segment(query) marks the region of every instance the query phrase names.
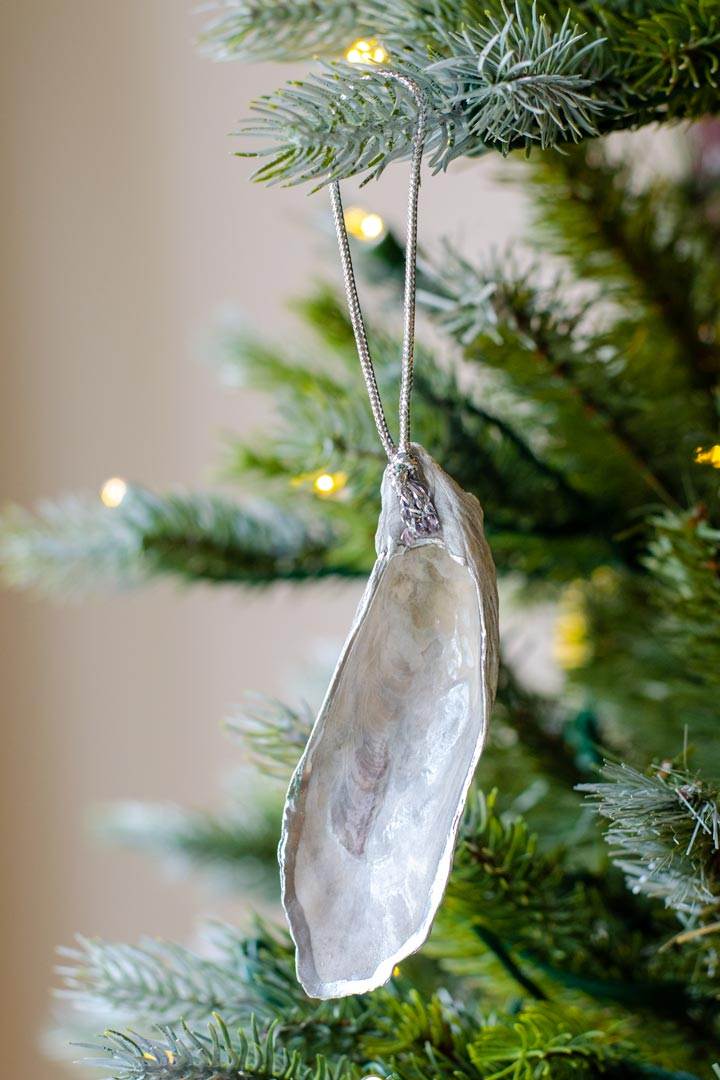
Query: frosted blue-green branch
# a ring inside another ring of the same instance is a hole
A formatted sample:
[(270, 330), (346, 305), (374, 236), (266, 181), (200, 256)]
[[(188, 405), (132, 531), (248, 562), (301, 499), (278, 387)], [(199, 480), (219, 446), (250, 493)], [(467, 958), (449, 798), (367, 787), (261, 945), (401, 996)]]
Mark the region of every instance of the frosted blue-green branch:
[(374, 31), (367, 15), (359, 10), (359, 5), (349, 0), (291, 0), (287, 2), (272, 0), (219, 0), (206, 6), (213, 14), (204, 27), (200, 39), (200, 48), (216, 60), (248, 59), (257, 60), (284, 60), (338, 55), (357, 35)]
[(602, 782), (578, 785), (594, 802), (598, 813), (609, 821), (606, 836), (614, 860), (633, 891), (661, 900), (680, 915), (684, 923), (694, 926), (700, 918), (715, 918), (720, 905), (720, 810), (717, 791), (696, 777), (669, 763), (646, 775), (625, 764), (605, 764)]
[[(340, 6), (330, 0), (296, 5), (263, 3), (233, 5), (209, 30), (210, 48), (222, 58), (340, 56), (355, 34), (380, 38), (388, 54), (384, 65), (411, 77), (423, 87), (430, 107), (426, 158), (437, 171), (457, 157), (579, 141), (601, 133), (679, 117), (696, 118), (717, 111), (720, 87), (720, 13), (708, 0), (669, 0), (633, 5), (632, 11), (610, 10), (601, 2), (573, 3), (480, 0), (438, 1), (430, 6), (420, 0)], [(255, 102), (255, 119), (242, 126), (242, 134), (260, 137), (265, 145), (244, 155), (264, 159), (254, 178), (270, 182), (323, 184), (329, 180), (356, 174), (375, 177), (392, 161), (410, 155), (416, 108), (413, 98), (366, 68), (336, 60), (301, 82), (297, 80)]]
[(231, 926), (214, 924), (206, 928), (207, 956), (162, 941), (146, 940), (135, 946), (79, 938), (75, 948), (62, 950), (63, 964), (59, 969), (64, 984), (58, 994), (82, 1016), (113, 1017), (116, 1023), (131, 1024), (147, 1030), (148, 1026), (190, 1024), (198, 1027), (211, 1021), (217, 1012), (230, 1024), (248, 1024), (254, 1018), (266, 1028), (278, 1017), (282, 1020), (285, 1043), (289, 1050), (301, 1050), (306, 1061), (319, 1052), (332, 1051), (335, 1056), (358, 1050), (359, 1038), (373, 1014), (371, 1001), (358, 997), (324, 1002), (308, 998), (296, 980), (293, 948), (286, 934), (272, 931), (258, 922), (254, 933), (245, 936)]
[[(437, 59), (429, 63), (422, 51), (410, 45), (391, 61), (393, 69), (412, 78), (425, 92), (429, 106), (426, 153), (431, 167), (438, 172), (459, 156), (479, 154), (491, 146), (505, 152), (516, 145), (552, 145), (598, 134), (597, 121), (606, 104), (591, 94), (595, 81), (594, 55), (601, 45), (601, 38), (589, 39), (566, 20), (554, 30), (533, 6), (518, 5), (453, 34), (438, 26)], [(254, 178), (271, 182), (324, 182), (356, 173), (377, 176), (391, 161), (408, 156), (416, 122), (416, 104), (408, 91), (383, 76), (344, 62), (335, 62), (303, 82), (296, 81), (255, 103), (255, 119), (244, 125), (240, 134), (262, 138), (269, 145), (241, 154), (265, 159)]]
[(139, 487), (131, 487), (119, 507), (107, 508), (96, 498), (73, 497), (40, 505), (35, 515), (13, 506), (0, 515), (0, 573), (9, 585), (51, 593), (81, 592), (107, 586), (132, 587), (157, 576), (172, 576), (188, 581), (263, 583), (279, 580), (306, 580), (331, 574), (348, 575), (356, 572), (353, 566), (333, 557), (337, 537), (324, 522), (299, 516), (281, 507), (266, 503), (242, 506), (220, 496), (183, 494), (157, 495)]
[(223, 1018), (216, 1016), (204, 1032), (183, 1025), (179, 1030), (165, 1029), (163, 1039), (148, 1039), (136, 1034), (108, 1031), (99, 1044), (82, 1044), (98, 1055), (83, 1062), (88, 1066), (110, 1071), (114, 1080), (250, 1080), (338, 1080), (342, 1077), (351, 1077), (355, 1073), (342, 1065), (332, 1068), (320, 1057), (311, 1065), (304, 1063), (297, 1052), (288, 1051), (276, 1041), (274, 1025), (262, 1036), (254, 1022), (246, 1030), (230, 1030)]

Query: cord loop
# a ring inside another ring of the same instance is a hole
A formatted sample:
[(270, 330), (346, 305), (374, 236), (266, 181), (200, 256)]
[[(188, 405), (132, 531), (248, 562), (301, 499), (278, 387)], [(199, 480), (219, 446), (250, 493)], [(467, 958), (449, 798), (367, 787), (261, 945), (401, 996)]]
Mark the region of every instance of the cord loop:
[(411, 92), (418, 108), (417, 122), (413, 138), (407, 214), (403, 314), (403, 338), (400, 393), (399, 400), (399, 434), (397, 449), (387, 424), (367, 339), (364, 321), (359, 299), (338, 180), (330, 184), (331, 205), (340, 254), (345, 290), (353, 333), (376, 427), (381, 441), (389, 460), (393, 461), (397, 455), (408, 455), (410, 444), (411, 402), (413, 383), (416, 296), (416, 278), (418, 207), (422, 160), (426, 133), (428, 107), (426, 96), (418, 84), (408, 76), (383, 68), (375, 68), (373, 73), (395, 80)]

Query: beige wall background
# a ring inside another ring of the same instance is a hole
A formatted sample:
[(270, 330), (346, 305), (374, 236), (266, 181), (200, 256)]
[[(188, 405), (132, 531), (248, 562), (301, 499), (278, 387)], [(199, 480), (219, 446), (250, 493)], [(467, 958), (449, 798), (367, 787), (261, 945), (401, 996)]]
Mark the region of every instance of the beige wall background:
[[(119, 474), (155, 487), (209, 485), (221, 429), (247, 429), (268, 415), (268, 405), (249, 395), (223, 391), (203, 358), (201, 341), (220, 309), (232, 303), (275, 335), (295, 333), (283, 303), (315, 275), (338, 281), (337, 260), (317, 224), (327, 213), (326, 198), (296, 190), (266, 190), (248, 183), (249, 165), (230, 156), (236, 144), (226, 136), (254, 96), (293, 73), (270, 65), (211, 64), (192, 48), (197, 25), (185, 0), (4, 0), (0, 26), (0, 99), (2, 103), (0, 377), (0, 498), (26, 504), (76, 488), (96, 490), (106, 476)], [(66, 1074), (37, 1051), (38, 1036), (48, 1011), (54, 947), (80, 931), (130, 941), (145, 933), (187, 939), (200, 912), (214, 912), (219, 902), (191, 883), (168, 880), (145, 860), (93, 846), (85, 826), (88, 807), (105, 799), (133, 797), (212, 805), (234, 751), (219, 731), (219, 720), (248, 687), (281, 695), (320, 641), (341, 642), (359, 590), (329, 585), (306, 593), (280, 588), (260, 594), (162, 585), (134, 595), (100, 597), (71, 607), (0, 593), (2, 884), (0, 889), (2, 1074), (37, 1080)], [(517, 193), (494, 182), (505, 166), (495, 160), (458, 168), (424, 183), (423, 240), (450, 235), (475, 252), (505, 241), (522, 227)], [(362, 198), (398, 225), (402, 221), (406, 173), (399, 168)]]

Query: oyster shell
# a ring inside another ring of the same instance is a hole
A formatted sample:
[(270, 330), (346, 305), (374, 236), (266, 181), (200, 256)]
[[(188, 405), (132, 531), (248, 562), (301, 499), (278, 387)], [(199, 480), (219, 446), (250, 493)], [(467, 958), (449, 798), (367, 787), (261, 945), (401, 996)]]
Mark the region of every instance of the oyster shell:
[(448, 879), (455, 840), (467, 791), (484, 742), (497, 681), (498, 618), (495, 570), (482, 527), (483, 513), (476, 498), (462, 491), (418, 445), (411, 452), (440, 523), (439, 535), (412, 539), (403, 521), (396, 480), (389, 465), (382, 482), (382, 509), (376, 539), (378, 556), (319, 715), (288, 789), (279, 854), (285, 910), (297, 949), (297, 977), (310, 997), (329, 998), (368, 991), (387, 981), (397, 963), (424, 943)]

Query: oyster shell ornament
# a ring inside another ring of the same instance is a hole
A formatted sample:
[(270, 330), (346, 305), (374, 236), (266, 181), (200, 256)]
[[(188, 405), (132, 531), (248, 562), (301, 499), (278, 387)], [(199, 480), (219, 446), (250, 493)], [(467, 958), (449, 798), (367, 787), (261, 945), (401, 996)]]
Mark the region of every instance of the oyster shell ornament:
[(425, 941), (446, 884), (465, 798), (484, 742), (496, 687), (498, 655), (498, 613), (494, 566), (482, 529), (483, 513), (475, 496), (463, 492), (420, 446), (411, 448), (436, 513), (437, 527), (429, 534), (414, 534), (403, 521), (391, 463), (383, 480), (382, 509), (376, 540), (377, 558), (327, 694), (287, 794), (280, 854), (284, 905), (296, 945), (298, 979), (311, 997), (328, 998), (369, 991), (385, 982), (400, 961)]
[(415, 243), (420, 166), (424, 136), (425, 101), (416, 83), (393, 72), (383, 72), (411, 93), (419, 107), (409, 204), (399, 446), (395, 447), (386, 423), (369, 353), (353, 274), (338, 185), (330, 187), (351, 319), (375, 421), (389, 460), (382, 483), (382, 508), (376, 536), (377, 558), (324, 701), (287, 793), (279, 852), (283, 903), (296, 947), (298, 979), (310, 997), (331, 998), (369, 991), (387, 981), (397, 963), (421, 946), (427, 936), (447, 882), (464, 802), (484, 743), (496, 687), (498, 659), (498, 610), (495, 570), (483, 530), (483, 515), (478, 499), (462, 490), (419, 445), (409, 442), (413, 352)]

